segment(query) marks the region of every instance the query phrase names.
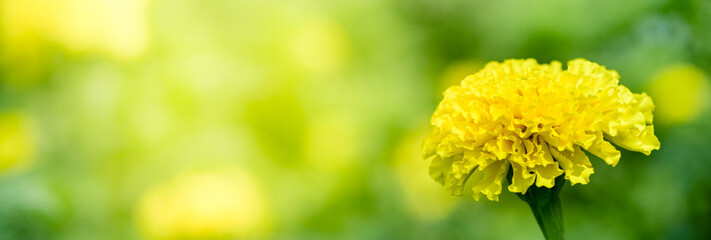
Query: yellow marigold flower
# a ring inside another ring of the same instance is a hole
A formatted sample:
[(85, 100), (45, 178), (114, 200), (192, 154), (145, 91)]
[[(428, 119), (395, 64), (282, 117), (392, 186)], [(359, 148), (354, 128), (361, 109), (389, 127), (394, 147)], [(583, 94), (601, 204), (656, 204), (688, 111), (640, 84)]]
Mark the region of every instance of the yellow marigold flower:
[(431, 119), (431, 124), (434, 128), (423, 143), (423, 156), (430, 161), (429, 175), (453, 194), (461, 195), (466, 182), (475, 170), (483, 173), (483, 178), (473, 183), (474, 198), (478, 201), (483, 193), (490, 200), (497, 201), (505, 178), (512, 169), (509, 191), (524, 194), (531, 185), (552, 188), (555, 184), (554, 179), (562, 174), (573, 184), (587, 184), (594, 170), (584, 150), (604, 160), (608, 165), (616, 166), (621, 154), (610, 142), (628, 150), (641, 152), (647, 155), (661, 146), (654, 133), (652, 112), (655, 104), (645, 93), (633, 94), (626, 86), (618, 85), (619, 77), (617, 72), (583, 59), (578, 59), (568, 62), (568, 70), (562, 70), (560, 62), (555, 61), (550, 64), (538, 64), (535, 59), (489, 62), (482, 70), (465, 78), (460, 85), (449, 87)]

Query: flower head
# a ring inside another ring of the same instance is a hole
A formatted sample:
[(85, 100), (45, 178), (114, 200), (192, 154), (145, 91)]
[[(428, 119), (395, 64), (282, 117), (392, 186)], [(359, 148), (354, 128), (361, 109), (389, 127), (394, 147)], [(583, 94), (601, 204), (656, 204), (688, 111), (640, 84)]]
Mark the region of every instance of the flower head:
[(483, 172), (483, 178), (473, 183), (474, 198), (478, 201), (483, 193), (490, 200), (498, 200), (504, 179), (511, 170), (511, 183), (508, 188), (510, 192), (525, 193), (531, 185), (552, 188), (556, 177), (562, 175), (573, 184), (587, 184), (594, 170), (584, 150), (600, 158), (610, 165), (616, 166), (621, 154), (610, 142), (628, 150), (641, 152), (648, 155), (654, 150), (659, 149), (660, 143), (654, 134), (652, 112), (654, 108), (651, 98), (644, 93), (635, 95), (627, 88), (618, 84), (619, 76), (617, 72), (583, 59), (569, 61), (567, 70), (562, 70), (560, 62), (555, 61), (550, 64), (539, 64), (532, 59), (488, 63), (482, 70), (465, 78), (460, 85), (450, 87), (444, 93), (444, 97), (432, 116), (431, 123), (434, 128), (423, 143), (423, 156), (430, 161), (429, 175), (453, 194), (461, 195), (466, 182), (475, 171)]

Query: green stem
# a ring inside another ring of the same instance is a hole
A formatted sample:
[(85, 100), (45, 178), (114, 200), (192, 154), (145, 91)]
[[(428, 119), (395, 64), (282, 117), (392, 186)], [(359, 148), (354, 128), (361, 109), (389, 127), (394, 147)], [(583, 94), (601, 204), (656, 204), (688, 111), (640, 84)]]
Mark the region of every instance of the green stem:
[(564, 228), (561, 205), (559, 194), (565, 181), (562, 175), (555, 179), (555, 185), (553, 188), (539, 187), (531, 186), (525, 194), (517, 194), (520, 198), (528, 203), (544, 235), (546, 240), (560, 240), (564, 239)]

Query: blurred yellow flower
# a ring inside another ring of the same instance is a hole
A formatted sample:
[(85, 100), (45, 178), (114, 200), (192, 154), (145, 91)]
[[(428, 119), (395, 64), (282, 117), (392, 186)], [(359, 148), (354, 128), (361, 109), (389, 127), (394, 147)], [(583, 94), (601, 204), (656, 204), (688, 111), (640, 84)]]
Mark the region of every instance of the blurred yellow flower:
[(29, 119), (22, 115), (15, 113), (2, 113), (0, 116), (0, 172), (4, 172), (28, 163), (32, 156), (35, 150), (35, 146), (32, 134), (32, 128)]
[(619, 78), (618, 73), (586, 60), (578, 59), (568, 62), (568, 70), (562, 70), (560, 62), (555, 61), (550, 64), (539, 64), (532, 59), (488, 63), (482, 70), (465, 78), (460, 85), (450, 87), (444, 93), (444, 97), (432, 116), (431, 123), (434, 129), (426, 138), (423, 145), (423, 156), (430, 161), (430, 176), (455, 195), (461, 195), (466, 182), (475, 169), (483, 173), (484, 177), (473, 184), (474, 199), (479, 200), (483, 193), (490, 200), (497, 201), (509, 169), (513, 171), (508, 191), (523, 193), (534, 183), (539, 187), (553, 188), (554, 179), (562, 174), (573, 184), (587, 184), (594, 171), (588, 158), (582, 149), (599, 157), (610, 165), (616, 166), (621, 154), (608, 140), (625, 149), (641, 152), (647, 155), (659, 148), (660, 144), (654, 133), (652, 122), (653, 102), (645, 93), (635, 94), (625, 87), (618, 84)]
[(266, 218), (264, 200), (259, 190), (255, 184), (245, 173), (238, 172), (230, 174), (216, 173), (195, 173), (182, 176), (172, 182), (156, 186), (148, 190), (139, 202), (138, 211), (138, 223), (148, 238), (165, 240), (170, 239), (227, 239), (236, 237), (251, 236), (258, 233), (264, 226)]
[[(346, 169), (352, 166), (356, 159), (362, 148), (363, 138), (362, 130), (358, 125), (356, 117), (343, 114), (323, 114), (317, 118), (311, 123), (305, 136), (305, 155), (307, 159), (314, 167), (331, 171), (342, 169)], [(333, 140), (338, 138), (338, 142)]]
[(0, 33), (3, 39), (3, 50), (10, 51), (10, 55), (37, 53), (38, 49), (37, 43), (44, 41), (58, 43), (74, 51), (100, 50), (124, 58), (135, 57), (143, 52), (147, 44), (147, 23), (144, 15), (147, 7), (147, 0), (106, 0), (102, 1), (86, 0), (2, 0), (1, 5), (2, 17)]
[(695, 118), (703, 109), (709, 100), (709, 90), (708, 79), (704, 72), (692, 65), (684, 64), (679, 64), (666, 67), (659, 71), (653, 78), (648, 88), (650, 96), (654, 97), (657, 107), (655, 111), (658, 119), (661, 123), (676, 124), (684, 123)]
[(317, 72), (326, 72), (339, 66), (345, 60), (348, 50), (348, 39), (342, 27), (336, 24), (326, 20), (321, 20), (306, 24), (300, 28), (293, 36), (290, 43), (290, 47), (291, 53), (295, 61), (302, 67), (310, 71)]

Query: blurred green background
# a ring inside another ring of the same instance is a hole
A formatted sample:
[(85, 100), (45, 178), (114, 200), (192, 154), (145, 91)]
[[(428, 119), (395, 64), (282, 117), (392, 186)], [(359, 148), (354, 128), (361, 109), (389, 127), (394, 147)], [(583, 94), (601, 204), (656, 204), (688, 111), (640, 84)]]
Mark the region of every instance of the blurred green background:
[(391, 0), (285, 1), (107, 0), (0, 0), (0, 239), (534, 239), (544, 238), (526, 204), (504, 189), (500, 202), (474, 201), (470, 196), (452, 197), (427, 176), (427, 164), (420, 156), (420, 143), (429, 129), (429, 118), (440, 98), (442, 91), (490, 61), (529, 57), (545, 62), (583, 57), (618, 71), (632, 92), (648, 92), (656, 103), (655, 126), (662, 148), (648, 157), (627, 151), (615, 169), (594, 158), (595, 173), (588, 185), (563, 188), (562, 199), (567, 235), (570, 239), (711, 239), (711, 110), (710, 77), (711, 63), (711, 0), (596, 0), (479, 1)]

